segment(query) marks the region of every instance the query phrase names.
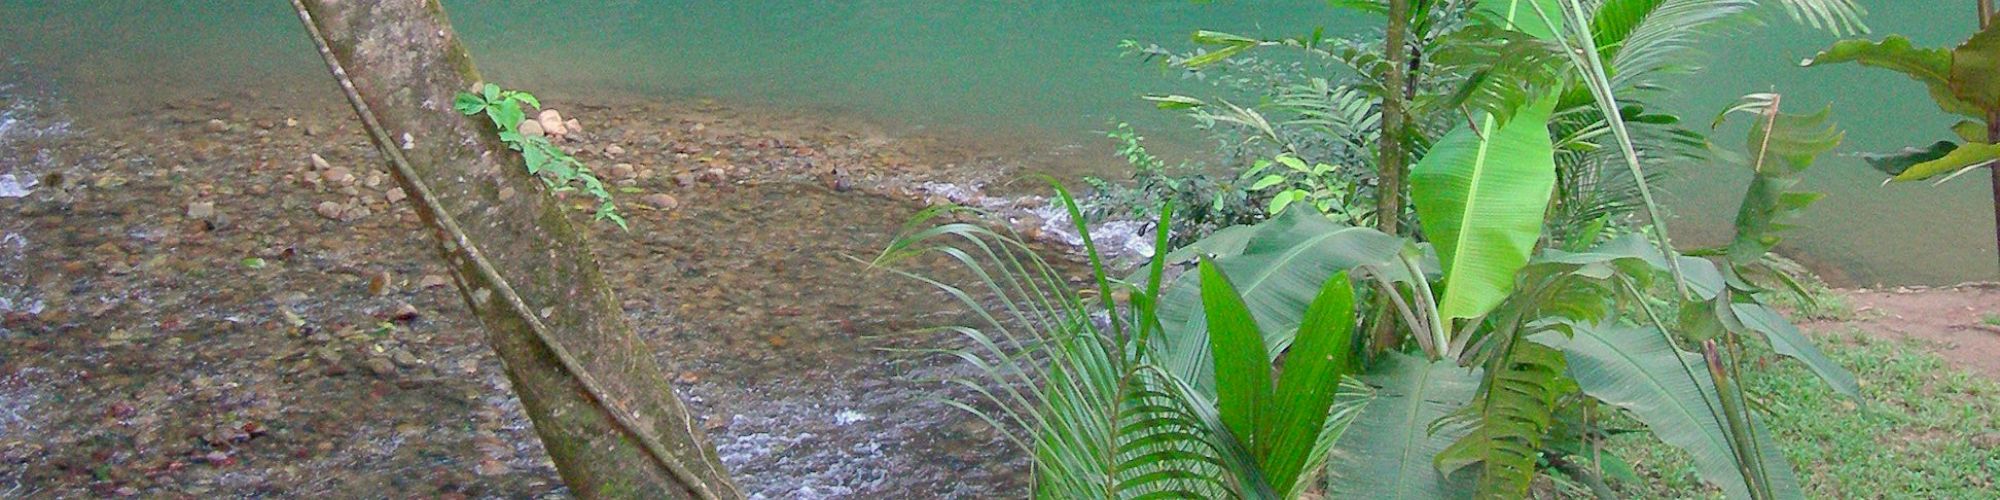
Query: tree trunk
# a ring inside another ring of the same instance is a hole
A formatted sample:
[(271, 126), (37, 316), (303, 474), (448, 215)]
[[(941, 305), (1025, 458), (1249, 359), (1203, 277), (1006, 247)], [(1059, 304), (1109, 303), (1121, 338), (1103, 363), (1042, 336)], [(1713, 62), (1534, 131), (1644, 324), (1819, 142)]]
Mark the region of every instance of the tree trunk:
[[(1389, 235), (1398, 235), (1401, 211), (1404, 204), (1401, 196), (1406, 156), (1402, 150), (1406, 99), (1414, 89), (1408, 74), (1412, 62), (1405, 35), (1408, 30), (1409, 0), (1388, 0), (1387, 23), (1383, 49), (1387, 60), (1383, 82), (1381, 132), (1378, 147), (1378, 173), (1376, 227)], [(1394, 348), (1397, 338), (1394, 315), (1388, 313), (1391, 307), (1388, 293), (1399, 293), (1390, 286), (1374, 299), (1376, 316), (1370, 327), (1371, 348), (1378, 353)]]
[(1387, 61), (1385, 69), (1381, 127), (1378, 156), (1377, 228), (1386, 234), (1399, 235), (1399, 221), (1403, 204), (1401, 196), (1405, 165), (1405, 156), (1402, 150), (1405, 108), (1404, 97), (1409, 85), (1407, 72), (1409, 61), (1406, 36), (1408, 30), (1409, 0), (1389, 0), (1388, 17), (1384, 45)]
[(635, 336), (603, 277), (583, 231), (573, 226), (565, 208), (526, 170), (519, 156), (502, 145), (484, 120), (459, 115), (452, 107), (454, 96), (480, 79), (437, 0), (292, 0), (302, 21), (395, 177), (436, 239), (463, 298), (487, 331), (489, 343), (505, 363), (512, 385), (565, 482), (579, 497), (741, 498), (711, 445), (674, 393), (646, 345)]
[[(2000, 162), (1988, 166), (1990, 177), (1990, 186), (1995, 229), (1994, 233), (1996, 258), (2000, 258)], [(1978, 27), (1982, 31), (1989, 27), (1994, 17), (1994, 11), (1993, 0), (1979, 0), (1977, 4), (1978, 18)], [(1986, 118), (1987, 122), (1989, 144), (2000, 144), (2000, 112), (1989, 111)]]

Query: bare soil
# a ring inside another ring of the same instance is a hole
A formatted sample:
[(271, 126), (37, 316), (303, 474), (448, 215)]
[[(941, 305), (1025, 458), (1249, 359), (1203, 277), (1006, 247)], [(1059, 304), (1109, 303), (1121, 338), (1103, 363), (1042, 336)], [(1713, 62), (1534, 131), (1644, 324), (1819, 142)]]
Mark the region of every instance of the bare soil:
[(1820, 332), (1860, 331), (1886, 338), (1916, 338), (1931, 347), (1952, 366), (2000, 380), (2000, 324), (2000, 288), (2000, 283), (1971, 283), (1946, 287), (1900, 287), (1888, 289), (1855, 289), (1842, 291), (1854, 313), (1838, 320), (1816, 320), (1803, 323), (1805, 327)]

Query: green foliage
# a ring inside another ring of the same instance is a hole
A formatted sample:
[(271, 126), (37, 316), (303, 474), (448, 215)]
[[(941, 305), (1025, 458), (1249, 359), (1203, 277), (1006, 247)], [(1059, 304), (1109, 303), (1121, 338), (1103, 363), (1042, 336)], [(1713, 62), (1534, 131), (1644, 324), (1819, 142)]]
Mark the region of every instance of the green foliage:
[[(1172, 207), (1180, 199), (1221, 210), (1236, 200), (1270, 218), (1253, 225), (1224, 224), (1179, 250), (1158, 253), (1147, 269), (1123, 281), (1110, 280), (1086, 237), (1098, 299), (1066, 298), (1066, 284), (1041, 265), (1010, 265), (995, 273), (967, 262), (999, 301), (952, 293), (976, 309), (1014, 311), (1010, 322), (985, 314), (994, 332), (1028, 325), (1026, 341), (996, 341), (978, 330), (959, 330), (977, 346), (1036, 346), (1044, 351), (957, 354), (1028, 397), (995, 396), (1036, 452), (1039, 496), (1064, 497), (1297, 495), (1319, 459), (1333, 458), (1328, 484), (1335, 494), (1396, 497), (1523, 496), (1544, 466), (1606, 460), (1581, 456), (1605, 434), (1589, 417), (1601, 409), (1641, 420), (1663, 439), (1701, 456), (1705, 479), (1746, 497), (1790, 496), (1798, 487), (1741, 389), (1740, 350), (1760, 339), (1818, 371), (1841, 392), (1851, 392), (1853, 380), (1773, 313), (1739, 269), (1766, 258), (1783, 218), (1805, 202), (1787, 190), (1835, 131), (1823, 122), (1769, 114), (1754, 152), (1763, 192), (1738, 218), (1746, 242), (1724, 266), (1674, 252), (1647, 187), (1649, 166), (1697, 148), (1700, 137), (1618, 94), (1647, 92), (1652, 75), (1676, 70), (1691, 41), (1758, 5), (1751, 0), (1497, 0), (1480, 2), (1414, 2), (1410, 19), (1413, 84), (1394, 89), (1375, 79), (1387, 63), (1380, 41), (1308, 35), (1270, 40), (1203, 30), (1193, 37), (1200, 50), (1182, 54), (1128, 42), (1126, 49), (1200, 75), (1243, 74), (1219, 80), (1257, 97), (1255, 107), (1183, 96), (1152, 96), (1162, 108), (1186, 111), (1201, 126), (1227, 134), (1225, 156), (1253, 160), (1227, 184), (1175, 185), (1135, 197)], [(1375, 184), (1375, 149), (1386, 136), (1411, 151), (1413, 208), (1368, 216), (1413, 219), (1424, 230), (1411, 238), (1358, 227)], [(1858, 28), (1847, 0), (1788, 0), (1796, 17), (1838, 30)], [(1366, 408), (1342, 405), (1331, 381), (1350, 371), (1378, 389)], [(1120, 155), (1143, 177), (1167, 170), (1122, 126)], [(1408, 127), (1384, 131), (1378, 99), (1408, 97)], [(1037, 302), (1006, 300), (1024, 281), (1010, 276), (1049, 277)], [(1304, 54), (1307, 64), (1288, 65), (1254, 57), (1264, 47)], [(1358, 279), (1373, 302), (1328, 295), (1349, 290), (1347, 275)], [(988, 257), (1024, 254), (1024, 245), (979, 244)], [(1646, 338), (1609, 343), (1606, 332), (1651, 332)], [(1640, 207), (1650, 212), (1650, 228), (1623, 218)], [(1356, 317), (1381, 335), (1355, 341)], [(1300, 75), (1314, 67), (1344, 67), (1326, 77)], [(1350, 344), (1369, 355), (1349, 365)], [(1174, 222), (1162, 215), (1162, 249)], [(1650, 294), (1668, 277), (1673, 294)], [(1380, 303), (1355, 315), (1352, 303)], [(928, 233), (974, 235), (972, 228)], [(1658, 236), (1652, 247), (1636, 234)]]
[(1434, 361), (1392, 352), (1375, 363), (1361, 380), (1378, 388), (1375, 396), (1338, 444), (1335, 457), (1329, 468), (1329, 490), (1335, 497), (1406, 499), (1458, 498), (1466, 495), (1471, 486), (1468, 475), (1446, 475), (1434, 466), (1431, 458), (1446, 448), (1464, 432), (1460, 429), (1445, 429), (1432, 433), (1430, 424), (1458, 410), (1460, 403), (1473, 397), (1478, 385), (1477, 374), (1448, 361)]
[(1353, 294), (1345, 272), (1328, 279), (1307, 311), (1292, 352), (1273, 391), (1270, 354), (1265, 348), (1262, 337), (1235, 287), (1210, 261), (1202, 260), (1199, 265), (1205, 314), (1214, 326), (1209, 341), (1217, 376), (1217, 406), (1226, 427), (1241, 440), (1257, 460), (1260, 469), (1282, 496), (1292, 497), (1309, 484), (1298, 481), (1309, 464), (1324, 459), (1313, 457), (1314, 448), (1333, 403), (1340, 378), (1352, 368)]
[[(1585, 394), (1625, 411), (1652, 431), (1661, 441), (1691, 453), (1701, 478), (1724, 489), (1731, 497), (1742, 498), (1751, 496), (1743, 475), (1737, 473), (1739, 464), (1721, 409), (1714, 380), (1700, 367), (1703, 362), (1699, 355), (1683, 352), (1671, 343), (1665, 333), (1649, 327), (1581, 326), (1573, 329), (1574, 336), (1544, 335), (1533, 340), (1564, 351), (1569, 364), (1569, 374)], [(1759, 462), (1780, 491), (1797, 489), (1789, 467), (1776, 446), (1769, 443), (1768, 431), (1757, 433), (1764, 452), (1772, 455)]]
[(1939, 48), (1917, 48), (1907, 37), (1892, 35), (1878, 42), (1861, 39), (1841, 40), (1801, 64), (1808, 67), (1850, 62), (1866, 66), (1886, 69), (1900, 73), (1925, 85), (1934, 101), (1946, 112), (1981, 118), (1985, 117), (1978, 106), (1957, 96), (1952, 85), (1953, 54), (1950, 50)]
[[(1086, 232), (1084, 245), (1096, 294), (1082, 294), (1025, 243), (977, 224), (940, 222), (965, 209), (942, 207), (924, 211), (873, 265), (887, 269), (905, 259), (928, 254), (952, 258), (979, 279), (971, 290), (903, 272), (939, 288), (975, 312), (983, 325), (941, 328), (960, 337), (968, 347), (930, 350), (977, 366), (985, 380), (956, 379), (949, 382), (972, 390), (987, 402), (947, 401), (1009, 432), (1015, 443), (1034, 455), (1037, 498), (1272, 498), (1297, 496), (1307, 484), (1293, 478), (1312, 478), (1365, 399), (1365, 389), (1338, 384), (1351, 367), (1352, 298), (1346, 279), (1326, 280), (1308, 310), (1301, 338), (1274, 390), (1270, 384), (1271, 363), (1250, 313), (1218, 268), (1210, 267), (1212, 288), (1202, 295), (1212, 301), (1219, 328), (1217, 361), (1229, 365), (1227, 391), (1201, 392), (1179, 374), (1161, 367), (1162, 323), (1157, 313), (1166, 257), (1160, 253), (1134, 281), (1111, 280)], [(1056, 196), (1079, 222), (1082, 210), (1060, 186)], [(1164, 246), (1171, 208), (1163, 210), (1157, 240)]]
[(547, 137), (525, 135), (517, 128), (527, 117), (525, 107), (540, 108), (540, 103), (533, 95), (523, 91), (505, 90), (494, 84), (483, 84), (479, 93), (459, 92), (455, 98), (454, 109), (467, 116), (486, 115), (498, 131), (499, 138), (511, 149), (521, 153), (529, 174), (538, 176), (550, 188), (560, 192), (580, 189), (598, 201), (594, 219), (612, 221), (622, 229), (629, 229), (626, 220), (619, 212), (605, 184), (584, 164), (553, 144)]
[[(1384, 268), (1397, 263), (1406, 242), (1374, 230), (1337, 224), (1314, 212), (1296, 207), (1271, 220), (1254, 226), (1238, 226), (1221, 231), (1165, 256), (1173, 264), (1206, 255), (1221, 272), (1232, 277), (1273, 356), (1290, 347), (1316, 293), (1336, 274), (1361, 267)], [(1165, 346), (1162, 365), (1205, 389), (1215, 386), (1208, 345), (1210, 333), (1198, 294), (1202, 287), (1199, 274), (1181, 276), (1163, 291), (1158, 307)], [(1370, 275), (1384, 279), (1405, 280), (1399, 266)]]
[(1505, 127), (1494, 127), (1495, 117), (1483, 117), (1484, 136), (1464, 127), (1444, 136), (1410, 171), (1412, 199), (1425, 231), (1435, 246), (1446, 277), (1439, 303), (1440, 313), (1446, 321), (1482, 316), (1511, 294), (1515, 273), (1526, 264), (1540, 235), (1543, 219), (1556, 177), (1547, 118), (1555, 102), (1552, 98), (1525, 106)]
[(1362, 225), (1372, 218), (1370, 212), (1373, 208), (1367, 201), (1355, 196), (1356, 190), (1351, 177), (1336, 175), (1337, 167), (1323, 163), (1307, 166), (1305, 162), (1292, 155), (1282, 154), (1271, 160), (1259, 160), (1250, 168), (1240, 174), (1238, 182), (1248, 184), (1247, 190), (1252, 193), (1271, 193), (1264, 213), (1268, 216), (1279, 214), (1292, 204), (1302, 202), (1338, 223), (1353, 225)]
[(1558, 398), (1568, 391), (1563, 380), (1566, 361), (1561, 352), (1517, 339), (1506, 339), (1507, 349), (1495, 356), (1485, 372), (1491, 375), (1475, 400), (1455, 414), (1438, 422), (1448, 425), (1460, 420), (1473, 426), (1466, 435), (1435, 456), (1439, 468), (1447, 474), (1474, 463), (1482, 464), (1477, 490), (1484, 496), (1503, 498), (1524, 498), (1536, 473), (1545, 435), (1551, 431)]
[(1752, 94), (1725, 113), (1744, 112), (1754, 116), (1755, 120), (1744, 146), (1750, 154), (1749, 164), (1753, 177), (1735, 220), (1736, 234), (1725, 253), (1739, 271), (1762, 260), (1780, 241), (1778, 233), (1790, 227), (1787, 222), (1820, 197), (1818, 193), (1793, 191), (1816, 157), (1836, 148), (1844, 136), (1828, 119), (1830, 107), (1810, 115), (1798, 115), (1779, 112), (1780, 97), (1774, 94)]
[(1128, 183), (1115, 183), (1092, 177), (1083, 178), (1092, 189), (1083, 202), (1084, 213), (1090, 220), (1119, 219), (1146, 220), (1152, 217), (1160, 207), (1170, 203), (1179, 208), (1171, 223), (1169, 244), (1183, 245), (1223, 227), (1254, 222), (1260, 215), (1251, 192), (1217, 180), (1196, 167), (1184, 164), (1171, 166), (1146, 150), (1143, 138), (1127, 123), (1119, 123), (1106, 135), (1118, 143), (1116, 154), (1132, 168)]
[[(2000, 477), (2000, 455), (1978, 436), (1989, 436), (2000, 427), (2000, 386), (1988, 377), (1948, 364), (1927, 341), (1903, 338), (1891, 331), (1863, 332), (1836, 326), (1814, 333), (1835, 363), (1854, 367), (1869, 405), (1859, 406), (1850, 398), (1823, 390), (1818, 376), (1801, 365), (1777, 362), (1769, 353), (1755, 352), (1746, 365), (1746, 390), (1769, 406), (1764, 420), (1775, 444), (1798, 468), (1797, 475), (1807, 498), (1979, 498), (1991, 496), (1995, 478)], [(1630, 498), (1714, 498), (1719, 495), (1701, 483), (1687, 454), (1641, 435), (1623, 435), (1609, 441), (1603, 453), (1621, 455), (1637, 465), (1645, 482), (1632, 478), (1614, 484)], [(1613, 427), (1629, 425), (1619, 420)]]

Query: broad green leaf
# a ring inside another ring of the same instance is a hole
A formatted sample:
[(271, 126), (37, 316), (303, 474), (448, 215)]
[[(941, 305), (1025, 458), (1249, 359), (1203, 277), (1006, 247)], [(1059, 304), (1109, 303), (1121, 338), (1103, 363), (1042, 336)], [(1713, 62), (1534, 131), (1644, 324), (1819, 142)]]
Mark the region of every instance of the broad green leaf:
[(1973, 142), (1963, 144), (1942, 157), (1912, 165), (1905, 171), (1891, 179), (1891, 182), (1900, 182), (1924, 180), (1941, 175), (1949, 174), (1965, 168), (1978, 166), (2000, 158), (2000, 145)]
[(2000, 26), (1989, 26), (1952, 51), (1949, 83), (1955, 96), (1985, 110), (2000, 110)]
[(1944, 111), (1984, 119), (1984, 113), (1974, 104), (1958, 97), (1952, 88), (1953, 53), (1942, 48), (1916, 48), (1908, 38), (1898, 35), (1891, 35), (1879, 42), (1862, 39), (1841, 40), (1817, 55), (1802, 62), (1803, 67), (1849, 62), (1899, 72), (1926, 85), (1932, 98)]
[(1258, 440), (1268, 444), (1268, 453), (1263, 461), (1263, 468), (1272, 485), (1281, 487), (1299, 484), (1299, 475), (1312, 460), (1311, 455), (1328, 417), (1342, 376), (1352, 372), (1353, 332), (1355, 318), (1352, 286), (1345, 271), (1328, 279), (1306, 313), (1276, 386), (1272, 424)]
[(1294, 156), (1288, 155), (1280, 155), (1275, 158), (1277, 162), (1295, 171), (1308, 174), (1312, 173), (1312, 170), (1306, 165), (1304, 161)]
[[(1565, 351), (1569, 374), (1586, 394), (1631, 413), (1665, 443), (1688, 452), (1699, 477), (1719, 487), (1732, 498), (1748, 498), (1749, 492), (1740, 473), (1715, 393), (1716, 389), (1700, 356), (1676, 350), (1658, 330), (1638, 327), (1573, 325), (1574, 338), (1552, 333), (1538, 335), (1530, 339)], [(1769, 441), (1769, 433), (1758, 423), (1756, 436), (1766, 477), (1781, 498), (1800, 498), (1798, 481), (1778, 446)]]
[(1200, 261), (1201, 295), (1205, 317), (1210, 329), (1209, 341), (1216, 377), (1216, 401), (1222, 420), (1230, 432), (1251, 451), (1253, 456), (1263, 456), (1270, 443), (1259, 442), (1259, 429), (1268, 425), (1266, 412), (1271, 406), (1271, 365), (1262, 336), (1236, 288), (1212, 262), (1205, 258)]
[(1287, 207), (1293, 203), (1303, 199), (1308, 195), (1304, 191), (1296, 189), (1291, 189), (1274, 196), (1267, 208), (1267, 214), (1276, 214), (1283, 213)]
[(1410, 171), (1411, 195), (1425, 232), (1435, 244), (1444, 272), (1443, 293), (1438, 302), (1441, 316), (1447, 319), (1479, 317), (1511, 294), (1515, 272), (1526, 264), (1542, 229), (1543, 217), (1555, 184), (1554, 150), (1547, 125), (1555, 100), (1552, 95), (1523, 107), (1505, 126), (1494, 129), (1491, 115), (1482, 121), (1489, 132), (1481, 135), (1461, 126), (1441, 139)]
[(455, 95), (454, 104), (454, 109), (465, 115), (475, 115), (485, 110), (485, 101), (475, 94), (465, 92), (461, 92)]
[(1287, 181), (1285, 176), (1277, 174), (1268, 174), (1251, 185), (1248, 189), (1251, 191), (1260, 191)]
[[(1210, 254), (1217, 268), (1230, 276), (1265, 336), (1265, 344), (1274, 355), (1286, 350), (1303, 316), (1325, 282), (1336, 273), (1362, 266), (1379, 266), (1392, 280), (1404, 280), (1400, 265), (1389, 265), (1404, 248), (1405, 240), (1370, 229), (1341, 225), (1312, 210), (1294, 207), (1252, 227), (1248, 233), (1230, 228), (1190, 245), (1198, 252), (1177, 251), (1175, 263), (1184, 262), (1187, 253)], [(1209, 360), (1207, 329), (1201, 313), (1199, 273), (1186, 273), (1163, 293), (1158, 313), (1165, 330), (1161, 340), (1166, 346), (1160, 363), (1205, 391), (1213, 388), (1212, 366)]]
[(500, 97), (501, 89), (497, 84), (489, 83), (482, 84), (481, 93), (485, 101), (489, 103), (494, 103), (501, 100)]
[(1331, 498), (1412, 499), (1464, 498), (1471, 490), (1470, 474), (1443, 475), (1433, 464), (1433, 458), (1465, 433), (1462, 429), (1444, 429), (1430, 433), (1431, 424), (1460, 409), (1474, 394), (1478, 385), (1478, 373), (1446, 361), (1431, 361), (1391, 351), (1360, 379), (1379, 388), (1376, 396), (1349, 427), (1335, 447), (1335, 454), (1329, 466)]
[(515, 131), (519, 125), (525, 118), (525, 113), (518, 102), (507, 100), (500, 101), (489, 101), (487, 111), (490, 118), (495, 124), (497, 129), (504, 131)]
[[(1958, 148), (1958, 144), (1948, 140), (1940, 140), (1926, 147), (1907, 147), (1887, 153), (1863, 153), (1858, 156), (1870, 166), (1891, 176), (1900, 175), (1915, 165), (1939, 159)], [(1984, 125), (1978, 125), (1983, 135)]]
[(1836, 363), (1819, 350), (1799, 329), (1776, 311), (1765, 305), (1752, 303), (1737, 303), (1731, 305), (1732, 311), (1745, 327), (1761, 334), (1772, 346), (1774, 352), (1801, 362), (1839, 393), (1858, 400), (1862, 398), (1855, 377), (1850, 371)]
[(530, 93), (523, 91), (516, 91), (512, 93), (511, 97), (518, 101), (527, 105), (538, 109), (542, 107), (542, 106), (538, 99)]

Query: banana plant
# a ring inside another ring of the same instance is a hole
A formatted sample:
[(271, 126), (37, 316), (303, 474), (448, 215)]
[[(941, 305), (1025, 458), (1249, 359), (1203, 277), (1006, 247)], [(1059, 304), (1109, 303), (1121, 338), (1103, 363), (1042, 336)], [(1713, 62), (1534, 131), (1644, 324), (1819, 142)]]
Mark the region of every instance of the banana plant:
[[(1884, 183), (1932, 180), (1940, 184), (1981, 168), (1987, 169), (1994, 183), (1993, 198), (1996, 223), (2000, 223), (2000, 147), (2000, 29), (1992, 21), (1994, 14), (1991, 0), (1980, 0), (1977, 5), (1979, 31), (1953, 48), (1920, 48), (1904, 36), (1892, 35), (1878, 41), (1862, 39), (1841, 40), (1801, 64), (1808, 67), (1850, 63), (1896, 71), (1925, 86), (1934, 102), (1945, 112), (1966, 117), (1949, 129), (1953, 136), (1922, 147), (1910, 147), (1891, 152), (1863, 155), (1864, 162), (1890, 176)], [(1996, 247), (2000, 247), (2000, 229), (1995, 230)]]

